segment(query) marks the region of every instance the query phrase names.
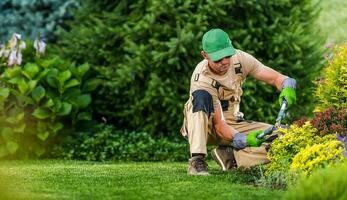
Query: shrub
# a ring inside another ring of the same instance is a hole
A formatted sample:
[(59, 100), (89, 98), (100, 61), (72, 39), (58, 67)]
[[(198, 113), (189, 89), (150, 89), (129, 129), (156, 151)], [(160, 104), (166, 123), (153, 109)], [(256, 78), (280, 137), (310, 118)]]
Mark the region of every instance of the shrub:
[(308, 123), (307, 122), (304, 126), (300, 127), (293, 125), (288, 129), (280, 129), (279, 132), (280, 135), (278, 139), (274, 140), (269, 151), (268, 155), (271, 161), (267, 168), (267, 172), (268, 174), (272, 172), (279, 171), (287, 171), (292, 161), (292, 158), (299, 152), (301, 148), (311, 145), (317, 142), (317, 140), (320, 140), (320, 137), (316, 135), (317, 130)]
[(72, 137), (65, 139), (67, 140), (62, 141), (60, 146), (56, 146), (53, 157), (58, 158), (97, 161), (175, 161), (179, 161), (186, 160), (188, 156), (188, 146), (186, 142), (172, 141), (166, 138), (167, 137), (156, 138), (145, 132), (131, 132), (118, 130), (110, 125), (100, 124), (89, 130), (89, 132), (79, 132)]
[(298, 154), (296, 154), (291, 165), (290, 166), (290, 170), (296, 171), (305, 175), (308, 176), (315, 170), (322, 168), (328, 167), (336, 164), (337, 163), (344, 162), (345, 160), (343, 153), (346, 151), (342, 142), (334, 140), (336, 141), (328, 141), (324, 143), (320, 144), (315, 144), (301, 149)]
[[(13, 157), (18, 158), (37, 157), (44, 154), (54, 140), (64, 128), (71, 128), (78, 121), (91, 120), (91, 110), (89, 106), (91, 102), (91, 96), (89, 92), (96, 88), (98, 82), (93, 79), (86, 80), (85, 74), (89, 71), (89, 64), (77, 66), (75, 64), (57, 57), (47, 58), (40, 57), (39, 54), (33, 59), (36, 62), (27, 62), (20, 66), (21, 57), (20, 50), (11, 50), (16, 52), (7, 57), (8, 53), (1, 57), (0, 70), (2, 73), (0, 77), (0, 125), (1, 129), (0, 142), (0, 157)], [(11, 55), (15, 55), (19, 56), (12, 59), (15, 60), (12, 66), (7, 67), (10, 63)], [(10, 42), (9, 46), (18, 46)], [(5, 47), (2, 52), (8, 51)]]
[(347, 85), (347, 44), (335, 47), (332, 59), (330, 59), (327, 65), (323, 71), (323, 80), (317, 82), (318, 88), (317, 86), (316, 95), (319, 103), (317, 105), (316, 110), (321, 111), (330, 107), (334, 107), (338, 110), (342, 110), (347, 108), (347, 89), (346, 91)]
[[(241, 1), (187, 1), (169, 0), (164, 2), (152, 0), (128, 1), (106, 1), (98, 2), (89, 0), (83, 2), (84, 6), (75, 16), (76, 20), (70, 23), (68, 31), (60, 30), (57, 51), (65, 57), (81, 62), (89, 62), (106, 81), (104, 87), (98, 91), (98, 97), (94, 105), (97, 109), (98, 118), (104, 117), (110, 122), (122, 128), (145, 131), (151, 133), (176, 134), (182, 123), (182, 111), (184, 102), (188, 99), (189, 82), (192, 71), (198, 62), (202, 59), (199, 53), (201, 49), (201, 39), (204, 32), (213, 27), (220, 27), (230, 34), (235, 46), (252, 54), (268, 65), (288, 75), (297, 79), (300, 86), (297, 93), (300, 107), (293, 107), (292, 114), (301, 115), (310, 111), (313, 107), (310, 92), (312, 81), (320, 69), (322, 39), (313, 23), (318, 13), (317, 7), (309, 0), (301, 1), (259, 1), (255, 0)], [(245, 86), (244, 99), (241, 106), (247, 117), (256, 120), (274, 121), (277, 109), (277, 96), (274, 89), (263, 84), (256, 84), (250, 81)]]
[(347, 180), (345, 176), (347, 169), (347, 164), (342, 164), (344, 165), (340, 165), (333, 167), (329, 167), (323, 170), (318, 171), (313, 173), (309, 178), (304, 177), (300, 180), (295, 185), (291, 186), (284, 196), (283, 200), (284, 199), (288, 200), (307, 199), (315, 199), (319, 200), (332, 199), (345, 199), (346, 195)]
[(321, 135), (323, 135), (331, 133), (338, 133), (345, 136), (347, 135), (347, 109), (338, 110), (334, 108), (330, 108), (322, 112), (315, 113), (314, 117), (310, 122), (318, 131)]
[(310, 122), (312, 126), (316, 128), (320, 135), (324, 135), (333, 133), (337, 133), (342, 136), (347, 136), (347, 109), (338, 110), (335, 108), (331, 107), (323, 111), (315, 113), (313, 118), (310, 120), (306, 117), (303, 118), (294, 122), (294, 124), (295, 124), (300, 127), (305, 124), (306, 120)]

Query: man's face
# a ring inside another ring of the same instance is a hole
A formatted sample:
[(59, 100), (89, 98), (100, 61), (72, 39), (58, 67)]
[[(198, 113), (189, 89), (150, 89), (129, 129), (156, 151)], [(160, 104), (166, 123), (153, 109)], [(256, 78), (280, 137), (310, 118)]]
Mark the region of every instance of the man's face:
[(212, 61), (208, 56), (207, 53), (202, 51), (201, 54), (204, 58), (208, 60), (208, 64), (212, 71), (217, 74), (220, 75), (224, 75), (228, 70), (230, 66), (231, 60), (231, 56), (225, 57), (221, 59), (216, 61)]

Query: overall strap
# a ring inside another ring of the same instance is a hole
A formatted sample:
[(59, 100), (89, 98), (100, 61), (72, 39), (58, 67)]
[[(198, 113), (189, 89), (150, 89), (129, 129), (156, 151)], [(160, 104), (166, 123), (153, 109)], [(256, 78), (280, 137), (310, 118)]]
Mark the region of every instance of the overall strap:
[(194, 76), (194, 81), (200, 81), (205, 83), (212, 84), (210, 85), (218, 90), (221, 85), (221, 84), (214, 79), (204, 75), (200, 73), (196, 73)]

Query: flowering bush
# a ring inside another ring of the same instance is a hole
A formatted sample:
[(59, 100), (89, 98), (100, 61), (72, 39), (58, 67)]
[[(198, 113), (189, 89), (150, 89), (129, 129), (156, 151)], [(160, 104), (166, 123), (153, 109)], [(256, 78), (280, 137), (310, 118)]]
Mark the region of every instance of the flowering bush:
[(275, 140), (272, 144), (270, 149), (268, 155), (271, 161), (271, 162), (267, 168), (267, 174), (271, 174), (272, 172), (279, 171), (287, 171), (292, 162), (292, 160), (296, 154), (300, 152), (302, 148), (327, 141), (334, 140), (336, 136), (328, 135), (324, 137), (320, 137), (317, 133), (317, 129), (312, 126), (308, 121), (301, 127), (296, 125), (292, 125), (289, 129), (279, 129), (279, 138)]
[(20, 40), (20, 35), (15, 34), (8, 44), (0, 49), (0, 154), (0, 158), (19, 158), (38, 157), (44, 154), (64, 128), (72, 128), (78, 122), (83, 122), (91, 120), (91, 109), (89, 106), (92, 100), (90, 92), (94, 90), (98, 85), (98, 79), (88, 79), (86, 75), (90, 68), (88, 64), (77, 66), (75, 64), (57, 57), (49, 58), (42, 58), (41, 56), (45, 48), (45, 44), (41, 41), (36, 41), (34, 45), (36, 49), (36, 56), (32, 57), (32, 62), (22, 62), (22, 50), (24, 56), (26, 44)]
[(316, 144), (302, 148), (298, 154), (296, 154), (291, 165), (290, 166), (290, 170), (298, 171), (303, 173), (304, 175), (309, 176), (314, 170), (328, 166), (331, 166), (337, 163), (344, 162), (345, 160), (343, 154), (346, 151), (341, 141), (334, 141), (328, 141), (324, 143), (320, 144)]

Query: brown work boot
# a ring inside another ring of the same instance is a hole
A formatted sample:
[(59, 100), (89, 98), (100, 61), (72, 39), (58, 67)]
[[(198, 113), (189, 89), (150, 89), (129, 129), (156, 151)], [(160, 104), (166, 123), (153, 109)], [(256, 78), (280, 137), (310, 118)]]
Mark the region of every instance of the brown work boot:
[(208, 166), (206, 162), (205, 161), (204, 156), (200, 155), (196, 156), (194, 156), (189, 159), (188, 174), (191, 175), (209, 175), (208, 170)]
[(233, 148), (229, 146), (219, 146), (211, 151), (211, 155), (212, 157), (217, 163), (221, 168), (224, 171), (226, 171), (237, 167), (236, 161), (234, 157)]

